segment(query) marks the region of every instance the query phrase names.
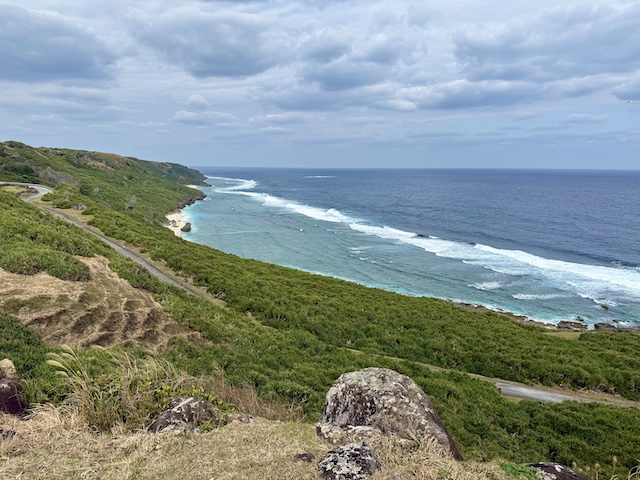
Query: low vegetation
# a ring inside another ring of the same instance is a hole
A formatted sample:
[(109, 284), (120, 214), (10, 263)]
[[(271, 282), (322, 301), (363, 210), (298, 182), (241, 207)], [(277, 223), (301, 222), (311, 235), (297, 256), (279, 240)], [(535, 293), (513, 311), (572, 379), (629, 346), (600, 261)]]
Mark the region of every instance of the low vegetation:
[[(150, 292), (168, 315), (183, 327), (198, 333), (206, 342), (194, 342), (186, 338), (173, 338), (156, 358), (139, 348), (110, 351), (83, 350), (65, 353), (58, 349), (58, 369), (68, 372), (66, 377), (55, 376), (53, 366), (44, 364), (49, 347), (5, 310), (0, 309), (0, 328), (10, 332), (10, 340), (0, 340), (0, 355), (12, 358), (27, 384), (29, 402), (51, 401), (57, 403), (73, 392), (88, 391), (87, 405), (103, 403), (115, 412), (113, 417), (94, 412), (90, 424), (96, 429), (133, 428), (144, 426), (161, 402), (163, 387), (175, 392), (204, 388), (207, 395), (217, 395), (226, 405), (235, 403), (219, 393), (225, 385), (257, 394), (252, 401), (296, 405), (299, 415), (312, 422), (318, 418), (327, 389), (342, 372), (370, 366), (390, 367), (412, 377), (429, 394), (466, 458), (484, 461), (499, 458), (512, 462), (551, 461), (593, 470), (597, 463), (625, 476), (640, 460), (636, 437), (640, 427), (640, 410), (571, 402), (556, 404), (507, 400), (491, 385), (457, 372), (432, 373), (423, 363), (533, 384), (558, 385), (616, 393), (630, 399), (640, 399), (640, 335), (585, 332), (576, 340), (546, 335), (542, 329), (517, 323), (498, 314), (467, 311), (450, 303), (434, 299), (408, 297), (241, 258), (181, 240), (161, 225), (164, 214), (198, 194), (180, 184), (200, 181), (197, 173), (121, 157), (60, 150), (35, 149), (7, 141), (0, 153), (0, 162), (9, 154), (19, 156), (24, 179), (35, 179), (44, 166), (72, 176), (78, 184), (59, 183), (45, 201), (62, 209), (83, 203), (88, 220), (107, 235), (128, 242), (224, 302), (224, 306), (197, 297), (152, 278), (143, 268), (123, 258), (90, 235), (64, 223), (6, 193), (0, 192), (0, 239), (3, 245), (0, 261), (22, 274), (44, 272), (71, 281), (83, 281), (82, 275), (70, 273), (79, 259), (99, 255), (108, 259), (110, 267), (134, 287)], [(112, 402), (117, 397), (141, 402), (132, 417)], [(36, 249), (46, 253), (34, 256), (32, 267), (7, 260)], [(14, 180), (15, 162), (0, 172), (0, 179)], [(192, 379), (221, 378), (226, 381), (216, 386)], [(86, 372), (80, 376), (69, 373), (82, 371), (63, 362), (80, 362)], [(160, 375), (149, 379), (139, 373), (147, 367)], [(130, 209), (125, 208), (135, 194), (136, 202)], [(98, 392), (112, 392), (112, 397), (100, 397)], [(184, 374), (188, 383), (174, 383)]]

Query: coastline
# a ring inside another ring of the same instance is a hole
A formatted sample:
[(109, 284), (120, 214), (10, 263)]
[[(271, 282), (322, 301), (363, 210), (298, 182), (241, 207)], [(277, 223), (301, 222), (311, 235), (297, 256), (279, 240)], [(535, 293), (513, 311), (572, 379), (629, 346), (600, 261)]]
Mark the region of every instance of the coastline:
[[(184, 230), (183, 229), (188, 223), (186, 220), (186, 216), (182, 210), (184, 208), (194, 203), (199, 200), (206, 198), (206, 195), (200, 191), (200, 198), (194, 198), (189, 200), (183, 204), (177, 209), (165, 215), (166, 220), (162, 225), (173, 231), (176, 236), (181, 237)], [(186, 187), (198, 190), (198, 185), (188, 184)]]
[(185, 217), (184, 213), (180, 210), (176, 210), (165, 215), (166, 221), (162, 225), (174, 232), (175, 235), (181, 237), (182, 229), (185, 225)]

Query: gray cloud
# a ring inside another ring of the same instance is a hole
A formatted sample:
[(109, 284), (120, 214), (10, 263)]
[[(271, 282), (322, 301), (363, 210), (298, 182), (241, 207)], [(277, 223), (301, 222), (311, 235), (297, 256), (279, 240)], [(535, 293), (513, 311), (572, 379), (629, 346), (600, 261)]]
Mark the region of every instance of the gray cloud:
[(489, 81), (471, 82), (467, 80), (457, 80), (428, 87), (416, 87), (404, 89), (399, 92), (401, 97), (421, 108), (450, 109), (485, 107), (502, 107), (517, 103), (533, 101), (539, 94), (537, 86), (527, 82)]
[(33, 10), (7, 4), (0, 4), (0, 79), (30, 82), (41, 82), (65, 80), (89, 80), (110, 79), (113, 74), (112, 68), (116, 60), (115, 55), (97, 35), (89, 29), (82, 27), (80, 22), (53, 12)]
[(503, 26), (489, 25), (483, 29), (458, 34), (454, 37), (456, 57), (464, 72), (472, 79), (528, 80), (542, 82), (565, 78), (600, 74), (604, 72), (628, 72), (640, 67), (640, 4), (628, 4), (623, 6), (584, 5), (551, 11), (529, 21), (518, 20)]
[(261, 73), (275, 66), (285, 58), (285, 38), (277, 29), (273, 20), (254, 14), (234, 12), (208, 13), (195, 8), (175, 8), (149, 21), (137, 21), (132, 24), (132, 34), (163, 58), (185, 69), (196, 78), (213, 77), (246, 77)]

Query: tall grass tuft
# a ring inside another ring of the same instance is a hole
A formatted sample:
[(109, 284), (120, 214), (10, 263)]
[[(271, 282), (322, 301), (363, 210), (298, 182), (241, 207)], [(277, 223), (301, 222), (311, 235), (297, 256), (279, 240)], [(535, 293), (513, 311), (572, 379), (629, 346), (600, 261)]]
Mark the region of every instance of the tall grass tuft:
[[(150, 354), (140, 359), (127, 352), (94, 347), (99, 356), (81, 357), (69, 347), (64, 346), (62, 353), (50, 353), (47, 363), (57, 369), (57, 374), (67, 382), (72, 392), (66, 401), (77, 408), (81, 416), (89, 426), (97, 431), (112, 431), (116, 426), (120, 430), (134, 430), (146, 427), (172, 399), (181, 396), (196, 396), (210, 401), (222, 410), (233, 411), (233, 407), (225, 403), (199, 383), (197, 379), (180, 372), (167, 361)], [(93, 362), (100, 357), (107, 360), (107, 366), (102, 373), (91, 372)]]
[(80, 355), (68, 346), (62, 346), (62, 353), (50, 353), (47, 362), (68, 385), (71, 392), (66, 402), (75, 407), (86, 423), (95, 431), (130, 431), (147, 427), (171, 400), (183, 396), (192, 396), (208, 400), (223, 412), (242, 412), (271, 419), (288, 420), (301, 420), (301, 407), (296, 405), (284, 405), (263, 400), (259, 398), (254, 388), (246, 386), (233, 386), (226, 381), (221, 370), (216, 368), (209, 376), (194, 377), (176, 369), (169, 361), (147, 353), (141, 359), (126, 351), (110, 350), (97, 346), (93, 347), (90, 355), (84, 354)]

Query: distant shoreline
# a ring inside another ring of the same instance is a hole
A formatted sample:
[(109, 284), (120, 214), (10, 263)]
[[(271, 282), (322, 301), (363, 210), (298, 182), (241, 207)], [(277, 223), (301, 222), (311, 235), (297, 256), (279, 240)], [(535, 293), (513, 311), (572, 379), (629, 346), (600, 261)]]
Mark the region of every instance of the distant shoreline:
[[(163, 226), (173, 231), (176, 236), (181, 237), (182, 235), (183, 228), (186, 224), (186, 218), (184, 212), (181, 210), (185, 207), (195, 202), (192, 202), (180, 208), (166, 214), (165, 217), (167, 222), (163, 222)], [(186, 187), (198, 190), (199, 185), (192, 185), (190, 184)]]

